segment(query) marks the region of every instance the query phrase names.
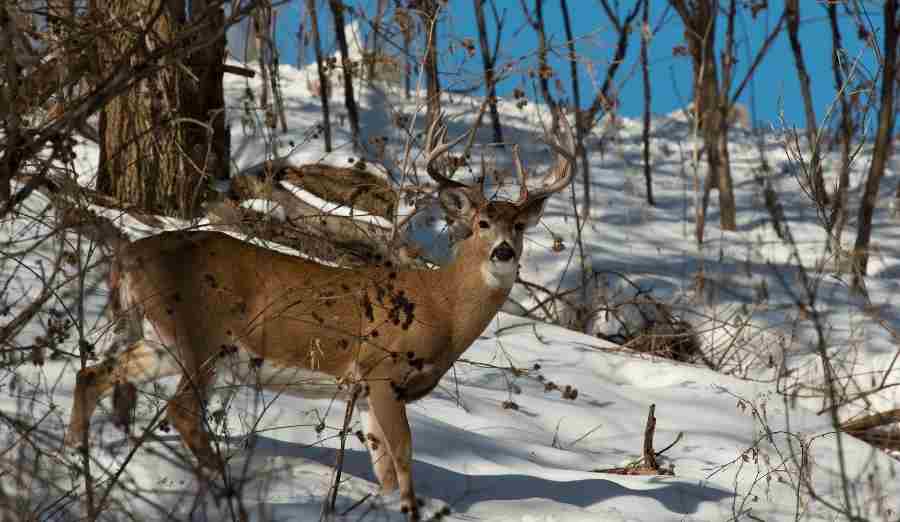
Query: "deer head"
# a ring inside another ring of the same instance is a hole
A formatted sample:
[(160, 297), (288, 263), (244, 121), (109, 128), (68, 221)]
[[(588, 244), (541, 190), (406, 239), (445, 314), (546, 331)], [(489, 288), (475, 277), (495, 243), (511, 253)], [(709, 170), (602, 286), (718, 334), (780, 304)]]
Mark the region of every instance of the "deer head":
[(521, 161), (518, 144), (512, 147), (513, 162), (520, 185), (519, 198), (514, 202), (492, 201), (485, 198), (482, 185), (470, 185), (451, 179), (440, 173), (435, 162), (453, 146), (469, 135), (465, 133), (449, 143), (445, 143), (447, 130), (441, 116), (432, 123), (427, 135), (429, 151), (425, 170), (439, 186), (439, 200), (450, 224), (450, 234), (453, 240), (464, 243), (458, 250), (463, 255), (480, 259), (479, 271), (490, 287), (510, 289), (515, 280), (523, 247), (524, 232), (539, 223), (547, 198), (569, 185), (573, 175), (572, 163), (575, 147), (571, 129), (564, 117), (561, 117), (560, 134), (549, 141), (557, 156), (557, 160), (538, 188), (528, 189), (528, 174)]

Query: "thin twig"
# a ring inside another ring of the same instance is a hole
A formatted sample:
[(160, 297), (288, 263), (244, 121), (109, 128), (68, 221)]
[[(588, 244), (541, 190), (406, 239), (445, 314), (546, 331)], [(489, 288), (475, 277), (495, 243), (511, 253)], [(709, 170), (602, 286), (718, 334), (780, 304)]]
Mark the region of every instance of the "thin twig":
[(354, 385), (351, 396), (346, 408), (344, 420), (340, 435), (340, 447), (337, 455), (331, 490), (331, 495), (330, 502), (324, 506), (322, 517), (323, 520), (326, 514), (335, 512), (335, 507), (343, 469), (344, 457), (346, 440), (356, 403), (362, 386), (358, 383)]

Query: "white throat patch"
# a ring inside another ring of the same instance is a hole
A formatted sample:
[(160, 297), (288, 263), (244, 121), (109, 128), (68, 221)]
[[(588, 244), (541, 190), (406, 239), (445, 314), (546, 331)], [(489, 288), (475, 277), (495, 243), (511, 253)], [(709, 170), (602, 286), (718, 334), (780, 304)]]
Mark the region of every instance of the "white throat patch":
[(481, 272), (484, 282), (489, 288), (507, 290), (511, 288), (515, 282), (518, 270), (518, 265), (516, 261), (502, 262), (489, 260), (484, 261), (481, 265)]

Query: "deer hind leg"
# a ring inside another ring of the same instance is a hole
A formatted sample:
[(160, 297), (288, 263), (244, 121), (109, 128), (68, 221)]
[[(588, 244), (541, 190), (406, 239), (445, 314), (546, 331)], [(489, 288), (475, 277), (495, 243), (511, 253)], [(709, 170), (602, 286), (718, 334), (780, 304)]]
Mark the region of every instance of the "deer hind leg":
[(176, 394), (169, 402), (167, 408), (167, 417), (170, 423), (177, 431), (185, 443), (197, 459), (200, 467), (214, 474), (222, 471), (222, 461), (213, 450), (210, 443), (209, 435), (205, 428), (205, 419), (206, 401), (213, 374), (207, 371), (201, 371), (183, 375), (178, 387)]
[(73, 408), (67, 433), (64, 440), (65, 444), (75, 447), (81, 445), (85, 440), (89, 428), (90, 420), (101, 398), (108, 394), (117, 384), (127, 382), (139, 384), (178, 374), (180, 367), (170, 352), (161, 345), (140, 339), (118, 356), (109, 358), (98, 364), (79, 370), (76, 379)]
[[(386, 479), (396, 478), (396, 487), (399, 487), (401, 502), (401, 510), (409, 515), (410, 520), (419, 520), (420, 516), (413, 486), (411, 474), (412, 454), (411, 434), (406, 411), (406, 405), (396, 397), (394, 392), (385, 380), (377, 383), (371, 383), (369, 396), (370, 416), (381, 431), (381, 442), (386, 448), (392, 460), (394, 474), (387, 473), (386, 466), (381, 466)], [(389, 490), (390, 483), (382, 482), (382, 487)], [(377, 460), (375, 465), (376, 475), (380, 472)], [(375, 461), (378, 457), (373, 452), (372, 456)]]

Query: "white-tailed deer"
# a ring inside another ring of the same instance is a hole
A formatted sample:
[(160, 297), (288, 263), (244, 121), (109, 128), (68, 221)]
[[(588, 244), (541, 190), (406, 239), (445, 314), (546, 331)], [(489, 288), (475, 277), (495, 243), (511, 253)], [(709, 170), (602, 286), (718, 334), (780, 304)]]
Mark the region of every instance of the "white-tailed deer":
[(168, 232), (131, 243), (117, 258), (114, 269), (123, 303), (137, 308), (151, 322), (163, 345), (140, 340), (119, 355), (78, 372), (73, 412), (65, 441), (74, 446), (86, 441), (90, 419), (100, 398), (122, 382), (145, 382), (173, 375), (182, 375), (176, 392), (167, 405), (167, 417), (203, 467), (216, 471), (223, 469), (204, 428), (205, 401), (216, 377), (306, 396), (346, 396), (351, 388), (361, 389), (368, 404), (368, 443), (375, 473), (384, 492), (400, 488), (401, 507), (413, 519), (419, 518), (411, 475), (411, 436), (405, 404), (425, 396), (488, 325), (506, 299), (517, 276), (525, 229), (539, 222), (547, 197), (567, 186), (572, 178), (573, 136), (566, 119), (561, 117), (560, 134), (550, 142), (558, 158), (540, 187), (530, 192), (525, 185), (527, 177), (515, 148), (512, 155), (522, 188), (517, 202), (487, 201), (480, 186), (469, 186), (442, 175), (434, 162), (464, 136), (445, 144), (446, 128), (437, 120), (428, 131), (427, 173), (439, 184), (439, 198), (457, 241), (455, 260), (438, 270), (399, 270), (389, 265), (353, 270), (331, 267), (293, 256), (282, 254), (215, 232)]

